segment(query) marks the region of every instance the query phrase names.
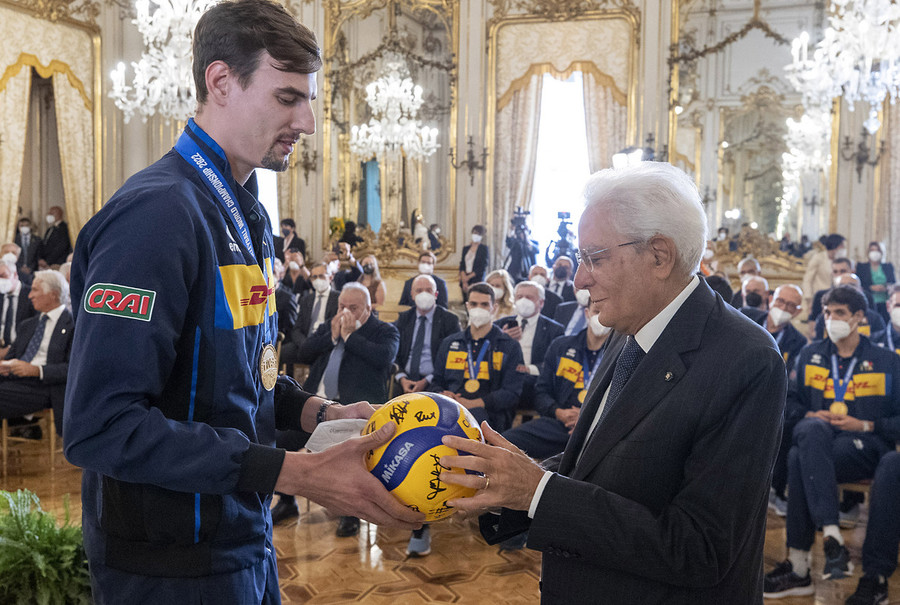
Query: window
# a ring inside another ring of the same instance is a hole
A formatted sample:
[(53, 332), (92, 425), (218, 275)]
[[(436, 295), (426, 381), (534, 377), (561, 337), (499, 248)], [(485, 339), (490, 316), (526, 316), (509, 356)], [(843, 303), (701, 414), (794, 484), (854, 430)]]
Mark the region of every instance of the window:
[(258, 200), (265, 208), (269, 216), (274, 234), (280, 237), (280, 218), (278, 208), (277, 176), (275, 172), (270, 170), (256, 168), (258, 188)]

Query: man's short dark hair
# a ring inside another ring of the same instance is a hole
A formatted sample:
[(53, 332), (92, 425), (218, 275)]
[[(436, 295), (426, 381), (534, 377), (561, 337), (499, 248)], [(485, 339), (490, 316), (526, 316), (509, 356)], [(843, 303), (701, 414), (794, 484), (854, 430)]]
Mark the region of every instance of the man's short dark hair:
[(837, 233), (833, 233), (825, 237), (823, 242), (827, 250), (834, 250), (840, 247), (845, 241), (845, 237)]
[(832, 304), (841, 304), (846, 305), (851, 313), (868, 310), (868, 303), (866, 297), (860, 290), (853, 286), (849, 285), (841, 285), (833, 288), (824, 294), (822, 302), (823, 307)]
[(718, 275), (712, 275), (705, 278), (707, 285), (721, 296), (726, 303), (729, 303), (733, 297), (733, 292), (727, 280)]
[(267, 52), (275, 61), (275, 67), (281, 71), (308, 74), (317, 72), (322, 66), (321, 52), (314, 33), (298, 21), (281, 5), (270, 0), (228, 0), (212, 7), (201, 16), (194, 31), (193, 40), (193, 73), (198, 104), (206, 103), (208, 92), (204, 76), (209, 65), (216, 61), (224, 61), (237, 75), (239, 84), (243, 89), (247, 88), (258, 65), (263, 52)]
[(489, 296), (491, 301), (492, 306), (495, 302), (495, 295), (494, 290), (492, 286), (486, 282), (479, 282), (469, 287), (469, 294), (475, 292), (485, 294)]
[(17, 224), (19, 224), (26, 223), (31, 224), (32, 220), (28, 217), (21, 217), (20, 219), (19, 217)]
[(296, 225), (295, 221), (291, 218), (285, 218), (280, 221), (281, 225), (290, 227), (292, 230), (296, 230)]
[(434, 264), (435, 261), (436, 263), (436, 258), (434, 254), (429, 250), (425, 250), (420, 253), (418, 259), (420, 261), (424, 258), (430, 258)]
[(839, 264), (844, 264), (848, 266), (852, 271), (853, 267), (853, 264), (851, 260), (845, 257), (840, 257), (842, 258), (837, 258), (832, 261), (832, 265)]
[(482, 225), (475, 225), (472, 229), (472, 233), (476, 233), (483, 236), (486, 234), (486, 230), (484, 226)]

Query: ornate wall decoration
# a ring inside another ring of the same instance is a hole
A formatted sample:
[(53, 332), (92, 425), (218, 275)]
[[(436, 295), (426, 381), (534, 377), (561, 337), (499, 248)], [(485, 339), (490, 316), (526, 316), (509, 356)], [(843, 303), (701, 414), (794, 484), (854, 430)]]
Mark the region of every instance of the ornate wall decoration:
[(594, 10), (612, 8), (628, 10), (636, 15), (639, 14), (639, 8), (630, 0), (487, 0), (494, 8), (494, 15), (488, 23), (488, 30), (496, 22), (512, 14), (525, 14), (537, 16), (550, 21), (566, 21), (580, 17)]
[(61, 20), (70, 19), (86, 23), (95, 24), (100, 11), (100, 3), (96, 0), (9, 0), (10, 4), (16, 5), (29, 11), (36, 17), (54, 22)]

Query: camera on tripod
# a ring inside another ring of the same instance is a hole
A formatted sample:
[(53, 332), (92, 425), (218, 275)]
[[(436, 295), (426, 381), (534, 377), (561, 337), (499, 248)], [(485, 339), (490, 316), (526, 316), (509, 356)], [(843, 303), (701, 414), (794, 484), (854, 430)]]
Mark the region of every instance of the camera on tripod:
[(530, 215), (530, 211), (525, 210), (521, 207), (517, 206), (514, 211), (514, 215), (511, 220), (511, 224), (517, 233), (530, 231), (526, 223), (526, 218)]

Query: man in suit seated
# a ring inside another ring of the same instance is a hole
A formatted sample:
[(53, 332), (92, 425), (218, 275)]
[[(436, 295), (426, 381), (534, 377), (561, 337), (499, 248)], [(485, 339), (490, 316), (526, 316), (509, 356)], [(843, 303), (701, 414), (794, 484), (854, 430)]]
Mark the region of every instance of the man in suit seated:
[(900, 284), (895, 284), (889, 287), (888, 294), (888, 298), (886, 302), (886, 309), (890, 318), (890, 324), (883, 330), (872, 335), (871, 340), (877, 345), (900, 354)]
[(768, 283), (766, 279), (760, 276), (750, 276), (743, 281), (741, 291), (743, 303), (739, 310), (754, 321), (758, 322), (765, 317), (768, 310), (768, 304), (770, 293), (768, 289)]
[(575, 301), (565, 302), (559, 304), (553, 319), (558, 323), (564, 326), (564, 335), (570, 336), (579, 332), (587, 326), (584, 311), (590, 303), (590, 293), (586, 290), (580, 289), (575, 291)]
[(838, 285), (838, 280), (841, 276), (854, 273), (852, 263), (848, 258), (839, 257), (834, 259), (831, 263), (831, 268), (833, 283), (830, 287), (815, 292), (812, 301), (808, 317), (808, 321), (816, 321), (821, 314), (822, 310), (822, 298), (834, 285)]
[(564, 329), (562, 325), (540, 314), (544, 299), (544, 288), (535, 282), (524, 281), (517, 284), (514, 288), (516, 315), (500, 318), (495, 323), (506, 334), (519, 343), (522, 353), (523, 362), (515, 369), (524, 375), (524, 382), (517, 409), (535, 410), (535, 385), (543, 367), (544, 357), (552, 341), (563, 333)]
[(434, 372), (434, 361), (441, 343), (447, 337), (460, 331), (460, 325), (458, 317), (437, 304), (437, 286), (432, 275), (422, 274), (413, 279), (411, 294), (415, 308), (402, 312), (394, 323), (400, 335), (399, 350), (396, 361), (400, 369), (395, 378), (403, 393), (419, 392), (430, 390)]
[(273, 273), (276, 281), (275, 296), (276, 309), (278, 320), (278, 331), (283, 334), (285, 339), (282, 343), (282, 350), (290, 341), (291, 334), (298, 315), (298, 298), (284, 282), (285, 268), (281, 261), (276, 257), (273, 264)]
[[(356, 282), (345, 284), (339, 296), (338, 311), (331, 321), (323, 324), (299, 347), (298, 357), (300, 362), (310, 364), (310, 372), (303, 389), (322, 397), (342, 403), (365, 401), (375, 404), (381, 404), (388, 400), (388, 384), (391, 368), (399, 348), (399, 334), (393, 325), (379, 320), (373, 315), (370, 294), (366, 287)], [(341, 517), (336, 534), (341, 537), (355, 535), (359, 528), (359, 519), (355, 517)]]
[(548, 289), (549, 281), (546, 267), (536, 264), (530, 268), (528, 279), (542, 286), (545, 290), (545, 295), (544, 304), (540, 312), (546, 317), (553, 319), (557, 309), (562, 300), (560, 296)]
[[(760, 264), (755, 258), (749, 257), (741, 260), (737, 266), (739, 276), (742, 286), (750, 277), (762, 277)], [(739, 309), (747, 305), (744, 299), (744, 292), (743, 288), (734, 294), (731, 303), (734, 307)]]
[(297, 317), (289, 336), (286, 333), (286, 339), (282, 348), (281, 361), (288, 364), (300, 363), (299, 350), (306, 340), (310, 336), (324, 323), (330, 322), (338, 310), (339, 293), (332, 289), (332, 275), (328, 272), (325, 264), (320, 262), (310, 267), (310, 282), (312, 286), (312, 291), (308, 292), (301, 297), (298, 303)]
[[(446, 281), (440, 277), (433, 274), (436, 260), (435, 255), (430, 251), (426, 250), (420, 253), (418, 261), (418, 274), (431, 276), (436, 285), (437, 290), (437, 305), (445, 309), (448, 307), (448, 293)], [(399, 302), (400, 305), (415, 306), (414, 296), (416, 295), (412, 292), (413, 281), (418, 277), (414, 276), (405, 281)]]
[(548, 289), (558, 295), (565, 302), (570, 302), (575, 300), (575, 288), (572, 281), (572, 277), (575, 269), (571, 259), (566, 256), (559, 256), (554, 263), (552, 277), (549, 284)]
[[(875, 310), (869, 299), (862, 290), (859, 278), (853, 273), (844, 274), (837, 278), (835, 282), (836, 287), (841, 286), (850, 286), (857, 289), (864, 297), (867, 303), (867, 307), (864, 311), (864, 320), (859, 324), (858, 329), (863, 336), (869, 337), (885, 329), (884, 321), (880, 314)], [(819, 340), (825, 338), (826, 328), (826, 320), (824, 310), (816, 320), (813, 329), (813, 340)], [(835, 289), (826, 290), (826, 295)]]
[(47, 221), (49, 226), (44, 235), (40, 263), (46, 268), (55, 268), (67, 261), (67, 256), (72, 252), (72, 248), (67, 224), (63, 219), (63, 209), (57, 205), (48, 209)]
[(34, 316), (36, 312), (29, 298), (31, 288), (19, 281), (15, 263), (8, 259), (0, 259), (0, 295), (2, 295), (2, 304), (0, 304), (0, 357), (4, 357), (15, 340), (22, 321)]
[(31, 317), (22, 323), (15, 341), (0, 365), (0, 418), (14, 418), (24, 416), (52, 407), (54, 412), (57, 434), (62, 435), (63, 408), (67, 374), (74, 326), (72, 316), (65, 308), (69, 292), (68, 283), (58, 271), (47, 270), (36, 272), (29, 297), (33, 306), (40, 315)]
[(574, 281), (598, 303), (600, 320), (615, 330), (562, 458), (548, 460), (557, 472), (542, 467), (484, 424), (486, 444), (446, 436), (443, 442), (467, 454), (442, 457), (441, 465), (485, 473), (442, 473), (441, 480), (478, 489), (475, 497), (450, 499), (447, 504), (465, 512), (505, 507), (502, 514), (481, 517), (482, 532), (494, 543), (529, 528), (528, 547), (542, 552), (542, 599), (548, 603), (759, 605), (761, 598), (767, 500), (771, 470), (778, 445), (786, 382), (784, 362), (771, 337), (722, 301), (696, 275), (707, 236), (707, 218), (694, 181), (667, 162), (644, 162), (626, 168), (601, 170), (585, 184), (586, 207), (579, 224), (580, 264)]

